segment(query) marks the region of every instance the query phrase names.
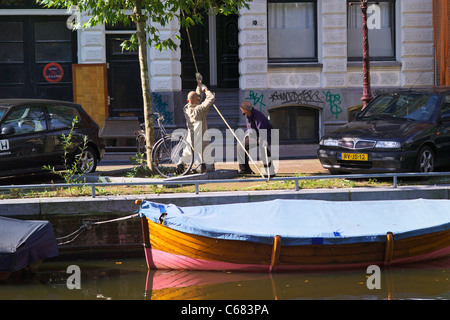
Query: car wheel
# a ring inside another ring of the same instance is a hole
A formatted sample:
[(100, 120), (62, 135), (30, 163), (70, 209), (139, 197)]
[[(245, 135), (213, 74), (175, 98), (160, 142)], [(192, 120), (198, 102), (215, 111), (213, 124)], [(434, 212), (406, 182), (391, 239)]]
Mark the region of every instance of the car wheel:
[(97, 158), (95, 150), (91, 147), (90, 146), (86, 147), (83, 153), (79, 159), (78, 165), (80, 173), (91, 173), (95, 172), (97, 165)]
[(433, 150), (429, 147), (428, 146), (424, 146), (419, 150), (416, 161), (415, 171), (424, 173), (427, 172), (433, 172), (434, 170), (435, 162), (435, 158)]

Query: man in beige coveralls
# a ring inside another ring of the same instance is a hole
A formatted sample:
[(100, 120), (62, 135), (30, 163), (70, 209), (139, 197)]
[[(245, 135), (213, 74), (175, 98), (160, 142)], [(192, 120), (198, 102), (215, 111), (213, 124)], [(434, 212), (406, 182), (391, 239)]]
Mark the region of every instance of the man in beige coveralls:
[[(194, 164), (198, 165), (201, 164), (202, 172), (214, 171), (214, 160), (210, 157), (204, 158), (203, 151), (209, 143), (210, 136), (204, 132), (208, 131), (206, 117), (209, 109), (215, 100), (215, 95), (204, 85), (199, 80), (196, 90), (189, 92), (187, 99), (188, 103), (183, 108), (186, 120), (187, 129), (188, 129), (187, 141), (190, 143), (194, 150)], [(184, 162), (183, 159), (186, 156), (184, 152), (183, 155), (180, 159), (179, 166)], [(204, 93), (206, 95), (205, 100), (200, 104)]]

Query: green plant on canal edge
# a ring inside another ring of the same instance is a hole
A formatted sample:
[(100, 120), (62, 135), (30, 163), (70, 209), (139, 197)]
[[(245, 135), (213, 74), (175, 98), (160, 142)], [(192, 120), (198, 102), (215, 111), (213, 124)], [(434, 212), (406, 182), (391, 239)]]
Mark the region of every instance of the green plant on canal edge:
[(64, 132), (62, 135), (63, 156), (64, 164), (64, 170), (60, 171), (55, 170), (55, 168), (48, 165), (44, 165), (43, 168), (61, 177), (68, 184), (77, 183), (81, 183), (78, 180), (78, 176), (84, 174), (86, 170), (81, 169), (79, 165), (79, 161), (85, 150), (87, 145), (87, 136), (84, 136), (82, 145), (79, 147), (80, 153), (76, 154), (74, 161), (70, 163), (69, 155), (69, 151), (70, 147), (73, 143), (72, 141), (73, 135), (74, 130), (77, 123), (79, 122), (78, 117), (75, 117), (72, 122), (68, 136)]

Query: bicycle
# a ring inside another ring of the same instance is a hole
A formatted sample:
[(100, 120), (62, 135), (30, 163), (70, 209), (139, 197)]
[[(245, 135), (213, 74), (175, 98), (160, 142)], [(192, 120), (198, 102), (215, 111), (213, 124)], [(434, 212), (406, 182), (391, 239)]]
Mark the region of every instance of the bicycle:
[[(194, 154), (193, 149), (189, 142), (186, 140), (186, 136), (181, 134), (169, 134), (163, 125), (164, 117), (158, 113), (153, 113), (157, 118), (159, 129), (158, 139), (152, 148), (151, 155), (151, 160), (156, 171), (162, 176), (166, 178), (186, 175), (191, 169), (194, 162)], [(145, 164), (147, 152), (145, 129), (144, 124), (140, 124), (141, 129), (137, 134), (136, 141), (138, 153)], [(179, 161), (183, 157), (183, 162)]]

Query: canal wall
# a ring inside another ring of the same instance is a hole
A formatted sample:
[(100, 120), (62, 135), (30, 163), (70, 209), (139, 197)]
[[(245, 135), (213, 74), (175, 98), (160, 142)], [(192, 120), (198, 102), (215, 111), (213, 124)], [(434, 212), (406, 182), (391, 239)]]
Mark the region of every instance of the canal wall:
[(404, 186), (395, 188), (391, 187), (382, 188), (378, 187), (327, 189), (302, 189), (298, 191), (286, 190), (252, 191), (246, 192), (242, 191), (222, 192), (208, 192), (196, 194), (192, 193), (174, 193), (116, 196), (80, 197), (27, 199), (14, 199), (0, 200), (0, 215), (13, 217), (30, 216), (38, 217), (44, 215), (60, 215), (112, 213), (120, 213), (127, 216), (139, 208), (134, 201), (138, 199), (144, 199), (165, 204), (171, 203), (180, 206), (195, 206), (264, 201), (276, 199), (309, 199), (335, 201), (367, 201), (413, 199), (423, 198), (428, 199), (450, 199), (450, 185), (442, 185), (440, 186)]
[[(143, 244), (141, 222), (139, 217), (131, 217), (139, 208), (134, 201), (138, 199), (144, 199), (165, 204), (171, 203), (180, 206), (195, 206), (253, 202), (277, 199), (303, 199), (337, 201), (375, 201), (409, 199), (450, 199), (450, 186), (406, 186), (394, 188), (307, 189), (296, 191), (285, 190), (275, 191), (260, 191), (244, 192), (240, 191), (179, 194), (156, 194), (121, 196), (104, 196), (93, 198), (86, 197), (70, 198), (13, 199), (0, 201), (0, 215), (19, 219), (36, 220), (47, 220), (51, 222), (60, 246), (60, 259), (119, 258), (143, 256)], [(127, 218), (119, 221), (109, 221), (123, 217)], [(108, 223), (95, 224), (104, 221)]]

